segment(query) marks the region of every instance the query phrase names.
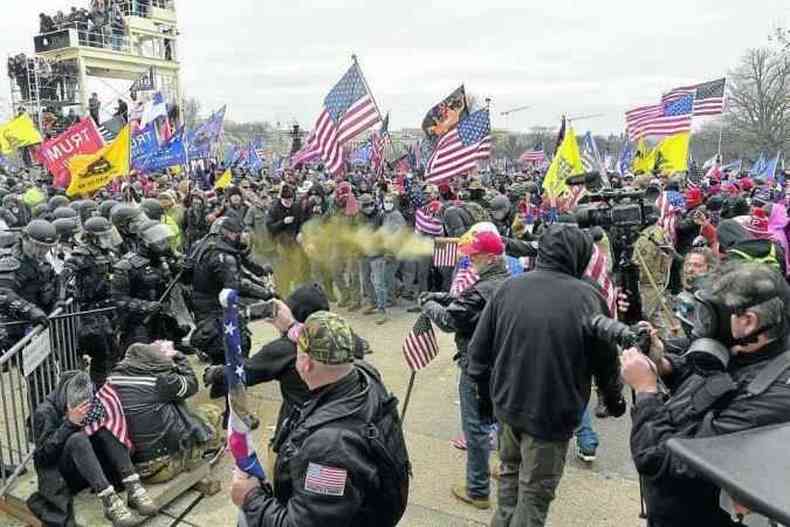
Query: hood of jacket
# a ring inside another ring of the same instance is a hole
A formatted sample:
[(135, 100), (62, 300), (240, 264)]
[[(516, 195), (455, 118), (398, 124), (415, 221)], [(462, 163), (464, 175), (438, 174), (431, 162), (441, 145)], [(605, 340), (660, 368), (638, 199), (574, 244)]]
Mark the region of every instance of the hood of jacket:
[(562, 224), (555, 224), (548, 227), (541, 238), (538, 250), (537, 269), (559, 272), (570, 275), (577, 278), (581, 278), (589, 263), (593, 250), (593, 239), (578, 227)]
[(325, 293), (318, 283), (309, 283), (299, 287), (286, 299), (286, 303), (297, 321), (303, 323), (313, 313), (319, 311), (330, 311), (329, 303)]

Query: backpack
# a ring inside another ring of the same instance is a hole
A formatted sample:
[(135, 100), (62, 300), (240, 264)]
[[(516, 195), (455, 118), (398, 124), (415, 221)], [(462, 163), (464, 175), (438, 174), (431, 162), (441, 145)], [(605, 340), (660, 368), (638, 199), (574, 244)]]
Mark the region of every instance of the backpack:
[[(374, 506), (377, 516), (377, 527), (393, 527), (398, 524), (404, 513), (408, 502), (411, 467), (398, 409), (398, 399), (388, 391), (382, 403), (378, 408), (378, 412), (361, 418), (357, 416), (342, 416), (331, 422), (324, 421), (320, 426), (342, 426), (347, 429), (356, 430), (359, 436), (366, 439), (369, 447), (368, 454), (378, 468), (379, 486), (370, 494), (375, 501)], [(375, 384), (382, 385), (378, 375), (372, 367), (358, 360), (355, 364), (371, 386)], [(302, 438), (308, 437), (318, 426), (308, 428)], [(294, 446), (301, 447), (301, 443), (294, 442)]]

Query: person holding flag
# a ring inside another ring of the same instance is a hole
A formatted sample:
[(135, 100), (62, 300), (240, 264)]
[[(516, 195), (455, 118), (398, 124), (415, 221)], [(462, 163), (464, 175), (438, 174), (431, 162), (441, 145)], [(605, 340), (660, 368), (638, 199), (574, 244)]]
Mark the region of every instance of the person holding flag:
[(408, 498), (410, 464), (397, 407), (397, 399), (388, 392), (376, 370), (362, 361), (354, 362), (354, 337), (350, 326), (341, 316), (325, 311), (318, 311), (309, 316), (300, 330), (297, 347), (296, 369), (310, 391), (310, 397), (282, 428), (274, 440), (274, 449), (279, 452), (273, 485), (262, 484), (260, 476), (252, 478), (247, 471), (236, 471), (231, 488), (231, 500), (238, 506), (248, 527), (261, 527), (271, 525), (298, 525), (306, 527), (330, 527), (395, 526), (401, 520)]
[(454, 333), (457, 350), (455, 359), (460, 369), (459, 389), (461, 420), (467, 448), (466, 483), (452, 486), (452, 493), (457, 499), (479, 509), (490, 509), (489, 457), (490, 453), (490, 429), (493, 422), (490, 415), (484, 416), (479, 409), (477, 387), (466, 372), (468, 364), (467, 348), (486, 304), (509, 276), (503, 257), (505, 246), (495, 226), (487, 221), (473, 225), (459, 240), (458, 251), (469, 258), (479, 278), (475, 283), (467, 287), (456, 296), (449, 293), (424, 293), (420, 295), (420, 303), (424, 314), (443, 331)]

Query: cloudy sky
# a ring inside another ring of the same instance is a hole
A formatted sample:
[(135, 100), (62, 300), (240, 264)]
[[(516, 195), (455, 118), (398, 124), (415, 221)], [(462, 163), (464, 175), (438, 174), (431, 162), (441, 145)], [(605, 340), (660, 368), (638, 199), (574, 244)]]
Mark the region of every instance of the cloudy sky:
[[(391, 127), (417, 127), (427, 109), (462, 82), (478, 98), (492, 97), (493, 126), (523, 131), (534, 125), (556, 126), (562, 112), (571, 115), (604, 114), (597, 118), (577, 123), (577, 130), (590, 128), (597, 133), (619, 132), (623, 127), (623, 112), (632, 106), (655, 102), (662, 91), (684, 84), (712, 80), (725, 75), (747, 48), (765, 45), (769, 31), (778, 24), (790, 26), (790, 4), (785, 0), (722, 1), (718, 0), (667, 0), (649, 3), (632, 0), (531, 2), (525, 1), (412, 0), (384, 1), (300, 0), (177, 0), (181, 36), (180, 51), (185, 95), (200, 98), (205, 110), (228, 103), (230, 120), (294, 121), (311, 128), (324, 96), (349, 65), (351, 53), (356, 53), (382, 112), (391, 111)], [(6, 10), (0, 25), (0, 47), (8, 52), (30, 51), (38, 11), (49, 12), (72, 5), (88, 4), (90, 0), (14, 0), (11, 12)], [(527, 105), (531, 108), (504, 118), (498, 112)], [(7, 98), (7, 87), (1, 87), (0, 98)]]

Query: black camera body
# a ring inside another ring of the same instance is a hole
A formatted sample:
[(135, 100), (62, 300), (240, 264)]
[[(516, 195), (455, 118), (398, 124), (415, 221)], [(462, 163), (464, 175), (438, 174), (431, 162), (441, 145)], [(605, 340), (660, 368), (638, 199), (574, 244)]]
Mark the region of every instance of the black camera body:
[(636, 228), (640, 229), (648, 224), (644, 201), (645, 191), (606, 190), (596, 193), (590, 193), (586, 195), (587, 203), (604, 204), (593, 207), (586, 207), (579, 210), (576, 214), (576, 220), (581, 228), (598, 226), (606, 229), (614, 227), (627, 228)]
[(618, 321), (602, 315), (596, 315), (590, 321), (590, 327), (595, 337), (606, 341), (615, 343), (624, 349), (634, 347), (638, 348), (644, 355), (649, 355), (651, 342), (650, 329), (646, 326), (637, 324), (627, 325)]

